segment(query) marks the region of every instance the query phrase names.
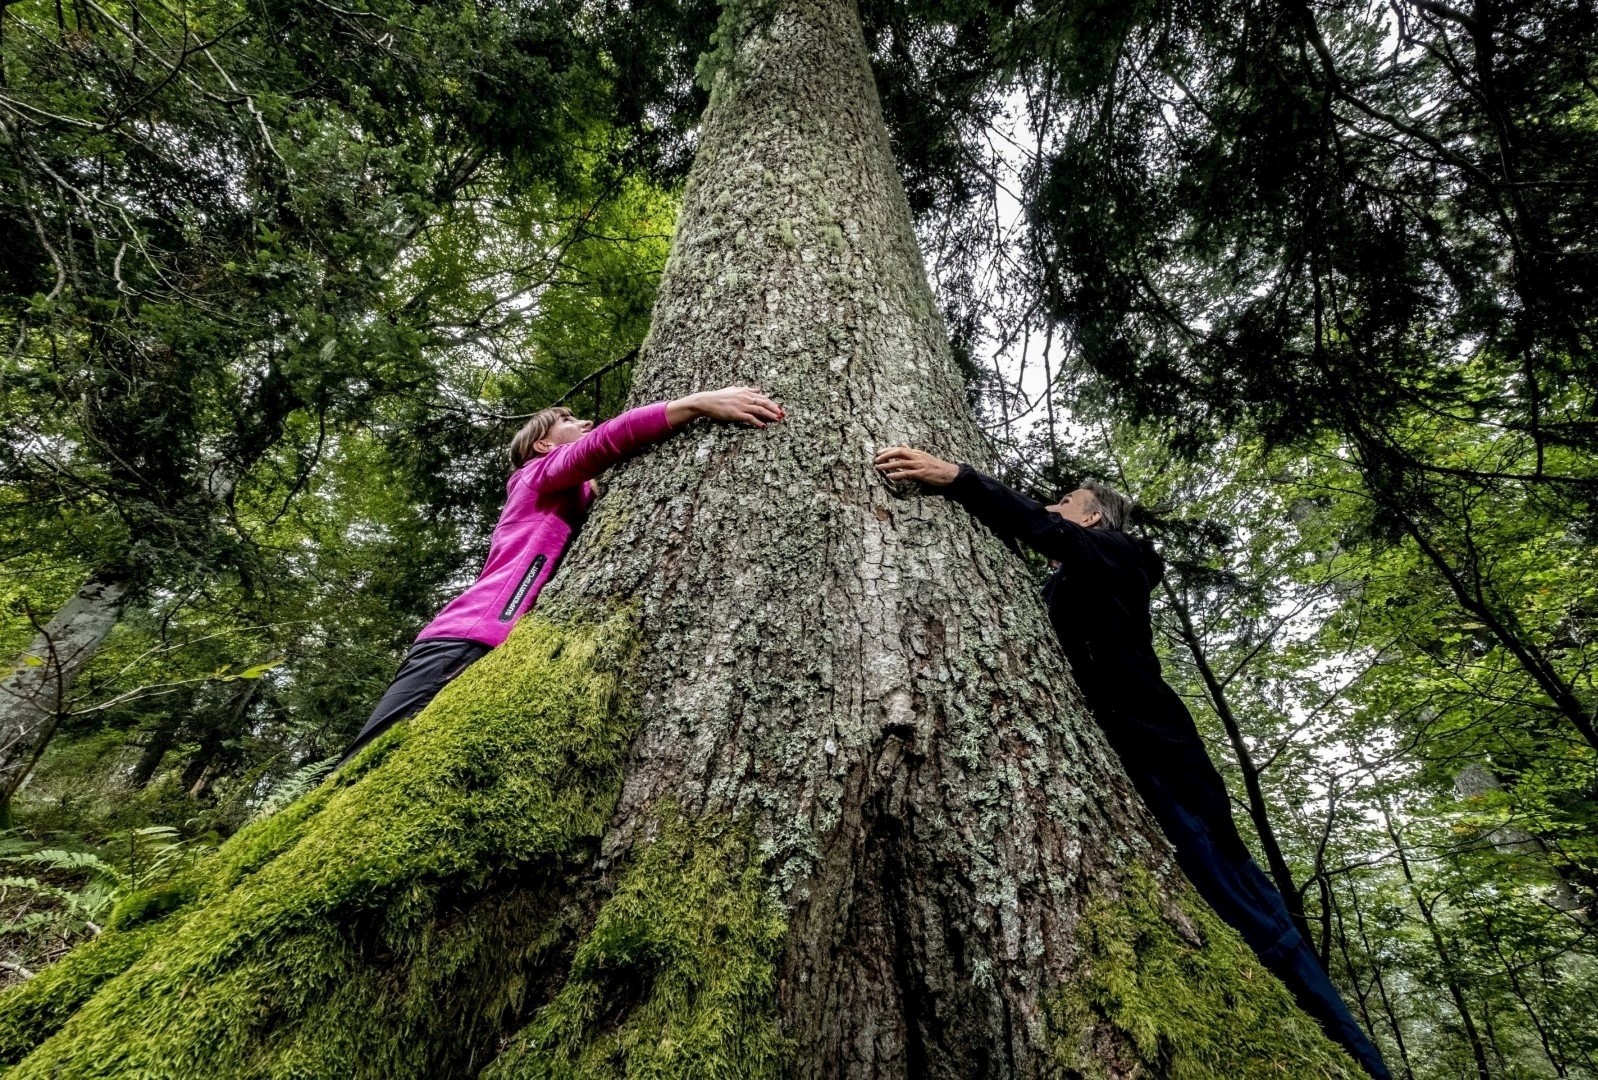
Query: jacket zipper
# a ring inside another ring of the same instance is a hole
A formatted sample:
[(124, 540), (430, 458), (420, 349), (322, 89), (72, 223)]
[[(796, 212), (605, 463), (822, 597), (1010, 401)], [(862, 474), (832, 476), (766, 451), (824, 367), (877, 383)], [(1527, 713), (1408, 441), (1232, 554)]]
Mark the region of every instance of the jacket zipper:
[(517, 611), (521, 606), (546, 561), (546, 554), (536, 555), (513, 595), (499, 616), (499, 622), (509, 622), (514, 619)]

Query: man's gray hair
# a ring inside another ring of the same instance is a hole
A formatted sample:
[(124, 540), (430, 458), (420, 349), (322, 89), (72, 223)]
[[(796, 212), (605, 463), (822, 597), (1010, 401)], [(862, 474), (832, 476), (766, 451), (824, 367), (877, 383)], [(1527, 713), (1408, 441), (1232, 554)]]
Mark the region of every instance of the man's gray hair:
[(1091, 494), (1101, 515), (1098, 526), (1106, 529), (1120, 531), (1124, 529), (1130, 517), (1133, 504), (1128, 497), (1106, 484), (1089, 476), (1081, 482), (1081, 488)]

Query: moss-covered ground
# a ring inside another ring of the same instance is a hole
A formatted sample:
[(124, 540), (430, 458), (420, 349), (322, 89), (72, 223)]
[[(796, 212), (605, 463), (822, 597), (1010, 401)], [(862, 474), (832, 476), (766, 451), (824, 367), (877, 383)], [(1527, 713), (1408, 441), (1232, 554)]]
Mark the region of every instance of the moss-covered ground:
[(630, 635), (621, 621), (574, 631), (529, 619), (504, 646), (469, 669), (420, 716), (379, 740), (304, 801), (242, 832), (188, 879), (126, 903), (104, 936), (0, 1002), (0, 1039), (12, 1077), (428, 1077), (473, 1069), (487, 1058), (549, 952), (564, 966), (569, 875), (588, 863), (619, 791), (622, 760), (635, 727), (618, 674), (628, 669)]
[[(1059, 1034), (1058, 1055), (1061, 1065), (1078, 1076), (1134, 1075), (1182, 1080), (1363, 1080), (1365, 1074), (1294, 1002), (1286, 988), (1261, 965), (1246, 943), (1183, 883), (1172, 896), (1149, 871), (1137, 870), (1125, 875), (1116, 894), (1097, 897), (1083, 915), (1079, 940), (1084, 952), (1080, 979), (1059, 993), (1054, 1021)], [(1202, 939), (1202, 945), (1180, 931), (1172, 918), (1172, 903)], [(1111, 1043), (1119, 1045), (1121, 1053), (1106, 1053)]]

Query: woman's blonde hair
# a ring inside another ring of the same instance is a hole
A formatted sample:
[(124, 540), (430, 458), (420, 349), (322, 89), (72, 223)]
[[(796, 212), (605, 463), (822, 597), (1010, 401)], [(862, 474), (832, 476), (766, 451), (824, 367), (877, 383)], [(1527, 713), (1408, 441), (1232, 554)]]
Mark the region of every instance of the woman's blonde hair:
[(535, 413), (512, 438), (509, 449), (513, 470), (519, 469), (530, 460), (541, 455), (533, 445), (545, 437), (558, 421), (570, 418), (574, 415), (571, 410), (564, 407), (555, 406)]

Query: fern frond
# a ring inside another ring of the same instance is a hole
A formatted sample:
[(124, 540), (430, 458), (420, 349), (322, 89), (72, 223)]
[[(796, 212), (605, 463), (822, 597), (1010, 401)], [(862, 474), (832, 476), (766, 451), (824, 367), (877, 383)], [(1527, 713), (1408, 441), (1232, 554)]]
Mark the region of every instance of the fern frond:
[(336, 757), (331, 757), (307, 764), (279, 782), (263, 800), (252, 819), (256, 821), (266, 818), (286, 807), (318, 785), (331, 770), (337, 761)]

